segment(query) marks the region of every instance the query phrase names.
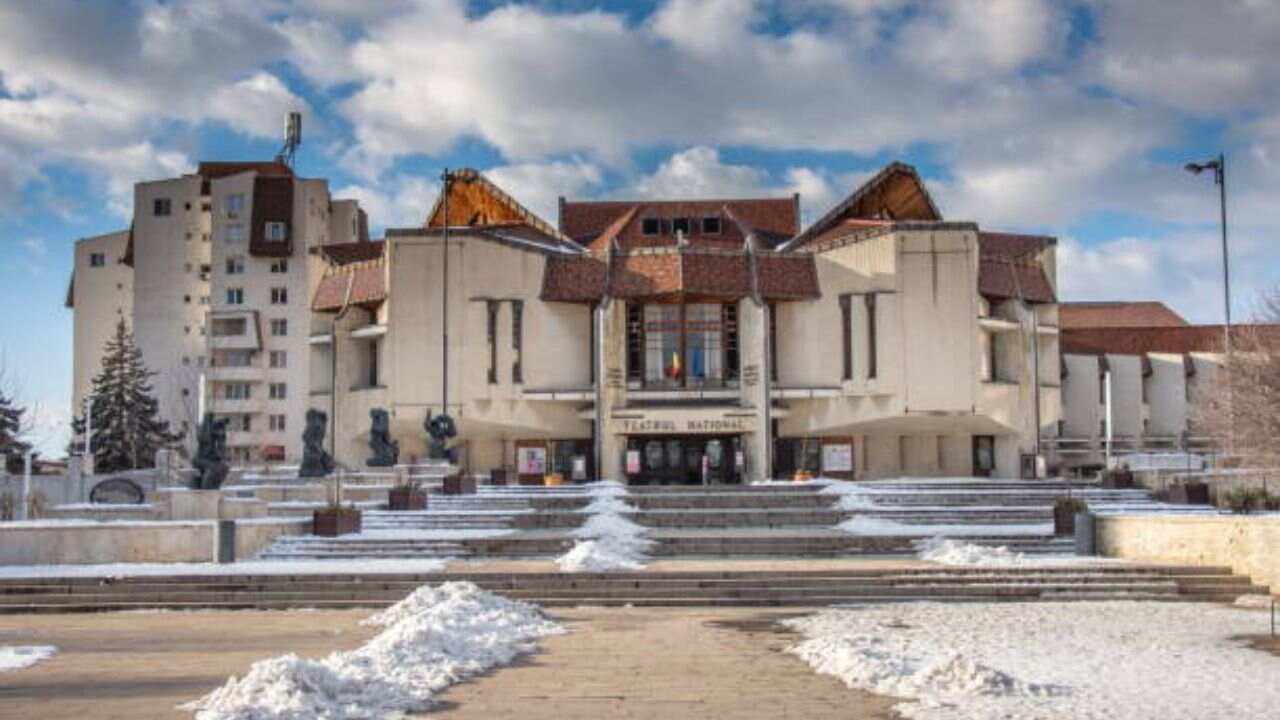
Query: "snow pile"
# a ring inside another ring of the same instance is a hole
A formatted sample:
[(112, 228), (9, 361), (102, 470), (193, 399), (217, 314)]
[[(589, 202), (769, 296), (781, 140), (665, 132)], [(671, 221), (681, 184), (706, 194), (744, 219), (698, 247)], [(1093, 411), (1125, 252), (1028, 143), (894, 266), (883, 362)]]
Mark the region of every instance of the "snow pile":
[(1006, 547), (991, 547), (973, 544), (959, 540), (943, 538), (939, 536), (922, 541), (916, 544), (919, 559), (947, 565), (962, 566), (1006, 567), (1033, 564), (1023, 553), (1012, 552)]
[(583, 510), (590, 515), (573, 534), (577, 541), (572, 549), (556, 559), (557, 564), (562, 572), (602, 572), (643, 569), (648, 559), (646, 552), (653, 542), (644, 537), (647, 529), (626, 518), (623, 514), (637, 511), (634, 507), (625, 502), (626, 488), (615, 481), (605, 481), (592, 486), (593, 501)]
[(1195, 720), (1213, 717), (1271, 719), (1280, 705), (1280, 658), (1245, 647), (1233, 639), (1243, 633), (1265, 632), (1265, 623), (1230, 608), (1201, 604), (1151, 602), (1107, 602), (1103, 603), (932, 603), (879, 605), (828, 611), (784, 623), (801, 633), (803, 640), (789, 650), (818, 672), (834, 676), (848, 686), (905, 699), (894, 709), (904, 717), (926, 720), (1065, 718)]
[(1184, 453), (1136, 453), (1118, 457), (1113, 462), (1114, 466), (1126, 465), (1130, 470), (1140, 471), (1163, 470), (1204, 470), (1204, 458), (1199, 455)]
[(873, 536), (932, 537), (941, 535), (952, 536), (985, 536), (1000, 535), (1013, 536), (1036, 535), (1053, 535), (1053, 523), (1001, 524), (907, 524), (884, 518), (861, 515), (855, 516), (836, 525), (836, 529), (855, 535)]
[(29, 667), (49, 658), (56, 654), (57, 648), (53, 646), (0, 646), (0, 672), (17, 670)]
[(428, 709), (436, 693), (463, 679), (511, 662), (517, 655), (534, 651), (536, 639), (563, 632), (561, 626), (545, 617), (537, 607), (489, 593), (468, 582), (450, 582), (435, 587), (424, 586), (399, 603), (366, 621), (386, 628), (358, 650), (334, 653), (323, 660), (311, 660), (288, 654), (255, 663), (242, 679), (231, 678), (227, 684), (202, 698), (182, 706), (202, 720), (285, 720), (388, 717)]
[(41, 578), (92, 577), (110, 579), (134, 577), (272, 575), (339, 574), (366, 575), (442, 572), (448, 564), (447, 559), (345, 559), (249, 560), (232, 563), (121, 563), (74, 565), (28, 565), (0, 566), (0, 578)]
[(833, 480), (824, 482), (824, 486), (818, 493), (825, 495), (838, 495), (838, 500), (836, 506), (839, 510), (850, 511), (884, 509), (883, 505), (876, 503), (872, 494), (868, 490), (866, 486), (846, 481)]
[(1264, 594), (1250, 594), (1239, 596), (1234, 603), (1236, 607), (1248, 609), (1256, 609), (1271, 610), (1273, 603), (1280, 606), (1280, 602), (1268, 595)]

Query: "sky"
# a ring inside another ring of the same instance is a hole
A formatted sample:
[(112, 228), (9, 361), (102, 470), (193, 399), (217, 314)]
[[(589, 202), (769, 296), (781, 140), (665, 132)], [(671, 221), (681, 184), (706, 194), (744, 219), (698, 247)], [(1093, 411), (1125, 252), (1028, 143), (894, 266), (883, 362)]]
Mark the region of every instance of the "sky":
[(71, 389), (72, 312), (63, 307), (76, 239), (128, 227), (135, 182), (180, 175), (207, 160), (269, 159), (279, 150), (285, 111), (305, 114), (296, 169), (306, 176), (328, 178), (335, 197), (357, 197), (369, 212), (373, 231), (422, 222), (443, 167), (476, 167), (553, 224), (557, 197), (801, 196), (803, 218), (811, 221), (890, 160), (915, 164), (947, 219), (977, 221), (983, 228), (1046, 233), (1058, 237), (1060, 294), (1064, 300), (1162, 300), (1194, 322), (1220, 322), (1223, 312), (1218, 197), (1211, 176), (1185, 173), (1182, 165), (1226, 153), (1234, 318), (1247, 317), (1257, 294), (1280, 284), (1280, 209), (1280, 0), (720, 0), (495, 2), (490, 0), (0, 0), (0, 304), (0, 361), (6, 386), (39, 416), (34, 439), (55, 455), (65, 441)]

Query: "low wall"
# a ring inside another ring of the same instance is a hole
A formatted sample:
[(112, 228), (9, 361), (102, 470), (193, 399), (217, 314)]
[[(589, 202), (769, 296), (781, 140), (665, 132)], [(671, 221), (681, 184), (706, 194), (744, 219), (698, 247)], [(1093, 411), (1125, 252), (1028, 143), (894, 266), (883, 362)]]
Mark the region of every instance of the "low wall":
[[(210, 521), (144, 522), (104, 522), (64, 520), (0, 523), (0, 565), (210, 562), (214, 560), (215, 523)], [(236, 531), (236, 554), (238, 559), (249, 559), (278, 536), (304, 534), (310, 531), (310, 519), (271, 519), (237, 520)]]
[(1095, 519), (1096, 548), (1099, 555), (1130, 559), (1204, 565), (1230, 566), (1234, 572), (1249, 576), (1257, 583), (1269, 585), (1274, 593), (1280, 593), (1280, 515), (1176, 516), (1100, 516)]

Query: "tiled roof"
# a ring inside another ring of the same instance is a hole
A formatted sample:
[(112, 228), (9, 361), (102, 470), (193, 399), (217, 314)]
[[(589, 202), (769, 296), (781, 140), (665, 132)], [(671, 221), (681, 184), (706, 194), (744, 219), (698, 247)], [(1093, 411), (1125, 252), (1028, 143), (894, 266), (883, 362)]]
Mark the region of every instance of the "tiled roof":
[(979, 237), (979, 266), (978, 289), (981, 295), (997, 298), (1018, 298), (1029, 302), (1044, 303), (1056, 303), (1056, 294), (1040, 262), (1038, 255), (1042, 250), (1056, 242), (1054, 238), (1043, 236), (980, 232)]
[[(254, 178), (252, 213), (249, 244), (249, 254), (259, 257), (291, 257), (293, 248), (293, 235), (297, 230), (293, 223), (294, 205), (294, 180), (292, 176), (269, 176), (259, 175)], [(286, 235), (284, 241), (270, 241), (266, 239), (265, 230), (268, 222), (284, 223)]]
[(355, 262), (350, 264), (331, 267), (321, 280), (312, 301), (312, 309), (316, 311), (337, 311), (348, 305), (371, 306), (384, 301), (387, 296), (385, 261), (380, 259)]
[(1154, 301), (1145, 302), (1079, 302), (1061, 303), (1059, 307), (1059, 324), (1062, 329), (1091, 328), (1154, 327), (1178, 327), (1188, 325), (1187, 321), (1163, 303)]
[(202, 177), (202, 194), (207, 195), (211, 192), (210, 181), (246, 172), (255, 172), (261, 177), (294, 177), (293, 170), (284, 163), (276, 161), (234, 161), (230, 162), (210, 161), (199, 162), (196, 174)]
[(366, 241), (362, 242), (336, 243), (320, 246), (319, 251), (331, 262), (337, 265), (345, 265), (350, 263), (377, 259), (382, 257), (385, 249), (385, 241)]
[(603, 297), (607, 282), (608, 266), (604, 260), (593, 255), (580, 255), (576, 256), (548, 256), (541, 295), (542, 300), (589, 303), (598, 301)]
[[(626, 299), (717, 298), (731, 299), (752, 296), (757, 287), (763, 299), (792, 300), (819, 296), (815, 258), (811, 255), (785, 255), (768, 252), (749, 253), (744, 250), (723, 250), (686, 246), (643, 249), (603, 256), (549, 257), (541, 296), (545, 301), (596, 302), (606, 296)], [(757, 275), (753, 283), (753, 264)]]
[[(1225, 333), (1222, 325), (1186, 325), (1182, 326), (1091, 328), (1061, 329), (1061, 352), (1065, 354), (1107, 354), (1130, 355), (1150, 353), (1189, 353), (1193, 352), (1222, 353), (1224, 348)], [(1245, 348), (1260, 339), (1270, 345), (1280, 343), (1280, 325), (1232, 325), (1232, 341), (1234, 347)]]
[(758, 254), (756, 258), (758, 269), (758, 281), (760, 296), (770, 299), (799, 299), (816, 298), (820, 296), (820, 291), (814, 257), (808, 253), (803, 255), (779, 253), (775, 254)]
[[(501, 225), (482, 225), (450, 228), (450, 237), (452, 241), (464, 242), (471, 238), (479, 238), (515, 247), (549, 254), (580, 255), (585, 253), (581, 247), (560, 237), (549, 235), (534, 227), (521, 224), (503, 224)], [(385, 233), (386, 238), (439, 236), (443, 234), (443, 229), (439, 227), (413, 227), (409, 228), (386, 228)]]
[(834, 239), (830, 231), (846, 219), (864, 219), (941, 221), (942, 216), (914, 167), (900, 162), (892, 162), (788, 243), (783, 249), (795, 249), (813, 242), (819, 237)]
[[(617, 238), (624, 251), (637, 248), (674, 246), (677, 241), (671, 222), (678, 218), (688, 218), (694, 221), (686, 238), (690, 245), (727, 249), (740, 247), (745, 238), (740, 228), (726, 217), (726, 209), (754, 228), (769, 247), (793, 235), (798, 229), (798, 201), (796, 197), (785, 198), (748, 199), (584, 201), (580, 202), (560, 201), (560, 229), (563, 234), (581, 244), (590, 246), (593, 251), (604, 251), (594, 241), (606, 235)], [(702, 234), (701, 220), (708, 217), (720, 218), (720, 233)], [(643, 220), (657, 218), (661, 223), (661, 233), (654, 235), (644, 235)], [(621, 221), (629, 213), (634, 214), (630, 220)]]

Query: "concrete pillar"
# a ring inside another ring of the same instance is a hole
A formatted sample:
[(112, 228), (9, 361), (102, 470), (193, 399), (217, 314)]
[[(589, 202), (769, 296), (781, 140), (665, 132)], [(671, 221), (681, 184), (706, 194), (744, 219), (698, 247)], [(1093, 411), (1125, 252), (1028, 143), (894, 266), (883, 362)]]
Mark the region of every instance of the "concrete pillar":
[(612, 479), (625, 482), (623, 455), (625, 448), (625, 438), (615, 432), (611, 418), (615, 409), (626, 407), (626, 310), (624, 301), (612, 300), (600, 312), (599, 342), (601, 346), (597, 382), (597, 416), (599, 420), (596, 430), (598, 438), (600, 479)]
[(741, 403), (756, 410), (752, 432), (744, 436), (746, 456), (746, 481), (758, 481), (768, 479), (772, 473), (771, 462), (770, 392), (767, 345), (768, 341), (768, 307), (748, 298), (739, 301), (738, 308)]
[(236, 520), (220, 520), (215, 523), (213, 558), (214, 563), (231, 563), (236, 561)]

